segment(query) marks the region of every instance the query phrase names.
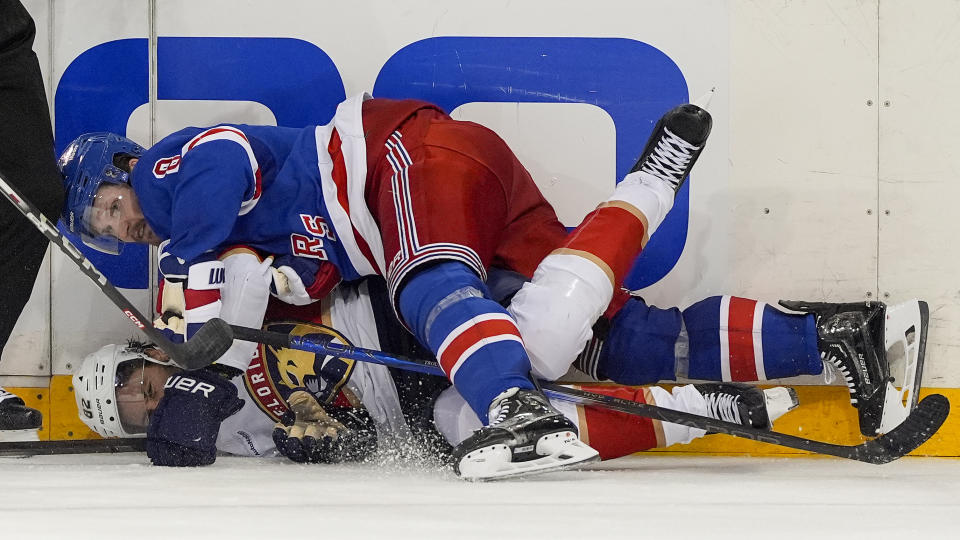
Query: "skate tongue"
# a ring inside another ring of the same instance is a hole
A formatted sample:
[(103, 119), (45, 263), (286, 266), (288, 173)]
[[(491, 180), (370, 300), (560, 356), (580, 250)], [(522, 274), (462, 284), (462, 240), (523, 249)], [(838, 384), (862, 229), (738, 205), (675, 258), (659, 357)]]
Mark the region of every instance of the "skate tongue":
[(709, 91), (690, 103), (699, 107), (704, 110), (708, 110), (709, 105), (711, 101), (715, 94), (716, 87), (712, 87)]
[(823, 374), (824, 383), (828, 385), (832, 384), (838, 377), (839, 370), (830, 362), (828, 362), (824, 359), (821, 360), (823, 367), (822, 376)]
[(776, 420), (799, 405), (799, 400), (796, 392), (793, 388), (779, 387), (773, 387), (763, 391), (768, 420), (771, 425)]
[(502, 421), (501, 412), (504, 412), (502, 405), (505, 400), (514, 396), (519, 391), (519, 387), (511, 387), (498, 395), (494, 398), (488, 410), (488, 419), (489, 425), (493, 425)]

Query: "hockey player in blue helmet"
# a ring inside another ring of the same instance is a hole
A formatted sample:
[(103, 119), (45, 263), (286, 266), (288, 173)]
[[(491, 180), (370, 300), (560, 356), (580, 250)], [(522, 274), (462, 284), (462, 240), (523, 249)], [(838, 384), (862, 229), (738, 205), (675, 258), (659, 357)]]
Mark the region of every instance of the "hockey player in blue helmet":
[(59, 162), (67, 194), (63, 214), (63, 222), (70, 232), (80, 237), (85, 244), (100, 251), (113, 254), (119, 253), (124, 242), (158, 244), (161, 240), (150, 227), (145, 218), (129, 181), (129, 173), (144, 151), (142, 147), (130, 139), (109, 132), (97, 132), (82, 135), (70, 143), (61, 156)]

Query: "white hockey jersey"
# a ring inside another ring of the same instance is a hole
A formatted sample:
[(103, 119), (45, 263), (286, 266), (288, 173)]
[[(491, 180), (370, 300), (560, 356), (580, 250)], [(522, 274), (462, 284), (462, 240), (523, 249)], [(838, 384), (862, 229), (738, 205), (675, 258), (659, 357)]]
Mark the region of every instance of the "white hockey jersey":
[[(287, 409), (277, 386), (295, 387), (306, 386), (312, 390), (324, 390), (310, 387), (312, 383), (322, 385), (327, 381), (310, 377), (313, 366), (314, 353), (301, 353), (293, 351), (275, 351), (260, 345), (246, 373), (232, 379), (244, 404), (240, 411), (229, 417), (222, 423), (217, 442), (218, 450), (231, 454), (249, 456), (271, 456), (277, 454), (272, 438), (273, 426)], [(361, 362), (352, 363), (351, 370), (342, 386), (359, 400), (375, 423), (381, 445), (389, 444), (391, 440), (409, 440), (411, 434), (403, 415), (397, 390), (388, 368), (376, 364)], [(376, 349), (380, 348), (373, 311), (367, 289), (367, 283), (356, 287), (340, 286), (323, 300), (324, 324), (337, 330), (335, 341), (346, 341), (356, 346)], [(309, 361), (297, 361), (292, 355), (299, 355)], [(324, 363), (335, 360), (327, 357)]]
[[(273, 427), (287, 410), (282, 393), (297, 388), (306, 388), (322, 399), (328, 395), (332, 401), (344, 389), (365, 408), (375, 424), (380, 448), (406, 445), (423, 433), (422, 421), (412, 429), (401, 402), (410, 403), (410, 391), (401, 396), (397, 381), (386, 366), (371, 363), (348, 361), (331, 357), (319, 359), (314, 353), (284, 349), (276, 350), (261, 344), (244, 375), (235, 377), (233, 381), (244, 404), (241, 410), (222, 422), (217, 442), (218, 451), (245, 456), (278, 456), (272, 437)], [(384, 294), (370, 291), (376, 286), (368, 281), (355, 285), (341, 285), (321, 301), (322, 322), (325, 326), (288, 322), (273, 322), (266, 325), (266, 329), (301, 335), (321, 333), (334, 336), (334, 341), (371, 349), (388, 350), (387, 344), (381, 344), (371, 295)], [(453, 447), (481, 426), (479, 419), (453, 386), (448, 386), (436, 398), (424, 401), (428, 409), (417, 413), (417, 420), (425, 420), (428, 430), (441, 435)], [(411, 372), (403, 372), (411, 378), (414, 394), (423, 387), (429, 395), (448, 385), (445, 381)], [(579, 425), (576, 405), (552, 399), (552, 405)], [(426, 379), (433, 379), (434, 383), (426, 384)]]

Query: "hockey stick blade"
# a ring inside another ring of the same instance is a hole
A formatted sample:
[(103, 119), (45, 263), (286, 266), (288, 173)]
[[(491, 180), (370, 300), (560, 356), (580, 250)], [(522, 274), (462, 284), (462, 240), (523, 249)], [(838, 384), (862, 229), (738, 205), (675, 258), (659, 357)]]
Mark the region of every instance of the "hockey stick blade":
[[(949, 401), (941, 395), (933, 394), (921, 401), (902, 424), (889, 433), (859, 445), (849, 446), (827, 443), (766, 430), (758, 429), (694, 414), (631, 401), (541, 381), (540, 386), (549, 396), (583, 405), (603, 408), (621, 412), (781, 446), (875, 464), (882, 464), (899, 458), (920, 446), (940, 428), (949, 413)], [(414, 359), (399, 355), (332, 342), (321, 336), (297, 336), (236, 326), (231, 326), (235, 339), (262, 343), (276, 347), (307, 351), (445, 377), (443, 371), (434, 360)]]
[(32, 224), (76, 264), (79, 268), (149, 339), (167, 354), (177, 366), (189, 370), (195, 370), (210, 364), (227, 351), (232, 344), (232, 336), (229, 326), (222, 321), (205, 323), (191, 339), (181, 344), (173, 343), (151, 325), (149, 320), (121, 293), (108, 280), (38, 209), (0, 176), (0, 191)]
[(229, 324), (218, 317), (205, 322), (190, 339), (181, 344), (169, 343), (169, 347), (177, 351), (181, 361), (176, 363), (181, 367), (188, 370), (196, 370), (211, 364), (226, 352), (231, 346), (233, 342), (232, 332)]
[(937, 432), (949, 414), (949, 402), (943, 395), (933, 394), (923, 399), (902, 424), (888, 433), (858, 445), (848, 446), (822, 442), (771, 431), (753, 428), (698, 415), (635, 402), (587, 391), (573, 389), (553, 383), (540, 383), (543, 390), (550, 396), (584, 405), (600, 406), (614, 410), (737, 437), (842, 458), (874, 464), (884, 464), (900, 458), (919, 447)]
[(888, 433), (881, 435), (874, 439), (853, 448), (861, 449), (859, 460), (876, 464), (882, 464), (890, 462), (910, 453), (932, 437), (939, 429), (945, 421), (949, 414), (950, 406), (949, 400), (941, 394), (931, 394), (920, 401), (903, 422)]

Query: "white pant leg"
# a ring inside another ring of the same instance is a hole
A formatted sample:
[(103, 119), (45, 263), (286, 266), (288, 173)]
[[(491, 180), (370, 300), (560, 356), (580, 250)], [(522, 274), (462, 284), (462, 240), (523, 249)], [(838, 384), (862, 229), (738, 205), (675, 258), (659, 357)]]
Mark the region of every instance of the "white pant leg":
[(545, 258), (538, 267), (532, 281), (525, 284), (512, 300), (507, 310), (516, 320), (531, 362), (532, 370), (537, 377), (554, 381), (565, 374), (576, 357), (592, 336), (592, 326), (608, 306), (613, 294), (613, 286), (607, 274), (595, 263), (579, 255), (556, 253)]
[[(707, 416), (706, 402), (702, 395), (691, 385), (673, 387), (672, 393), (660, 387), (655, 386), (648, 388), (654, 400), (653, 405), (669, 409), (686, 412), (703, 416)], [(663, 422), (664, 444), (668, 446), (675, 444), (686, 444), (707, 434), (705, 430), (672, 423)]]

